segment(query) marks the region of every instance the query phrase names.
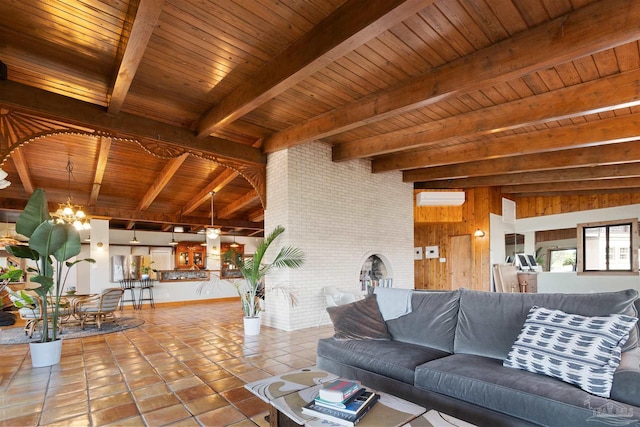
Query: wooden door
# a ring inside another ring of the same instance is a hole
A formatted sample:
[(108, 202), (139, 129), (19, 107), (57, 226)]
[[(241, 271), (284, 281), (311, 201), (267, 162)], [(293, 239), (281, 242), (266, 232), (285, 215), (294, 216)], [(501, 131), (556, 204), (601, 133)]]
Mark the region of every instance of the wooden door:
[(449, 265), (450, 281), (451, 291), (463, 287), (468, 289), (472, 289), (472, 280), (471, 239), (471, 235), (462, 235), (460, 236), (451, 236), (450, 241), (450, 252), (448, 261)]

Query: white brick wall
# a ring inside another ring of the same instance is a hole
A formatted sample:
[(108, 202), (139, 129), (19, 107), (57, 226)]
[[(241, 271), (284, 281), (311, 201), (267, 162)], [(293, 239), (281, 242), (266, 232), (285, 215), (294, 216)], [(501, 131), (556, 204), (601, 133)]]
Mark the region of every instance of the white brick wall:
[[(287, 229), (277, 242), (276, 249), (286, 244), (301, 247), (306, 255), (306, 264), (300, 269), (275, 272), (267, 277), (266, 311), (262, 315), (264, 324), (286, 330), (300, 329), (328, 322), (322, 288), (330, 286), (360, 295), (359, 274), (362, 263), (372, 254), (382, 254), (392, 265), (386, 265), (395, 287), (414, 288), (413, 253), (413, 193), (411, 184), (403, 183), (400, 172), (374, 174), (370, 172), (370, 162), (361, 160), (338, 163), (331, 162), (331, 147), (320, 143), (313, 143), (273, 153), (269, 156), (267, 168), (267, 209), (265, 213), (265, 234), (280, 224)], [(294, 288), (300, 303), (292, 308), (281, 294), (272, 289), (278, 286)]]

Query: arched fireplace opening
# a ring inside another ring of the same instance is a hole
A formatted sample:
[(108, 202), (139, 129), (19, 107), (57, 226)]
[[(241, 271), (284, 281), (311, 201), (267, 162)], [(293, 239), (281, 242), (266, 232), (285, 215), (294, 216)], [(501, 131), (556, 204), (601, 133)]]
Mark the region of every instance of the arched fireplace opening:
[(366, 291), (369, 286), (375, 287), (377, 286), (388, 287), (392, 287), (393, 283), (391, 266), (389, 261), (381, 254), (372, 254), (366, 258), (362, 264), (360, 272), (360, 285), (362, 291)]

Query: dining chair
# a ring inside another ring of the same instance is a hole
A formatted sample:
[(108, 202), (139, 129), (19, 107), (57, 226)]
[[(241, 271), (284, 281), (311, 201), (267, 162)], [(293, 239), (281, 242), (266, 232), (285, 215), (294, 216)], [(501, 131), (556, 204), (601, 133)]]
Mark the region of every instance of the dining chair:
[(102, 330), (102, 323), (109, 319), (116, 322), (115, 312), (118, 308), (121, 299), (125, 291), (120, 288), (105, 288), (98, 295), (88, 298), (79, 302), (76, 308), (76, 311), (80, 318), (81, 327), (84, 331), (86, 323), (97, 323), (98, 329)]

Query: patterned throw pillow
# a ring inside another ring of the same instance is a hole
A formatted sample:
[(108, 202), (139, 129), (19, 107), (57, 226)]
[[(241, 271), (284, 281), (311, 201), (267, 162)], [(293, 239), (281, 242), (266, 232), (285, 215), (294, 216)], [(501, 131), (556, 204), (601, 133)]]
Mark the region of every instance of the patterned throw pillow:
[(628, 338), (629, 332), (638, 320), (634, 317), (619, 314), (597, 317), (589, 317), (565, 313), (559, 310), (551, 310), (534, 306), (530, 311), (520, 333), (502, 366), (520, 369), (539, 374), (547, 375), (575, 385), (592, 394), (609, 398), (614, 373), (620, 362), (621, 349)]

